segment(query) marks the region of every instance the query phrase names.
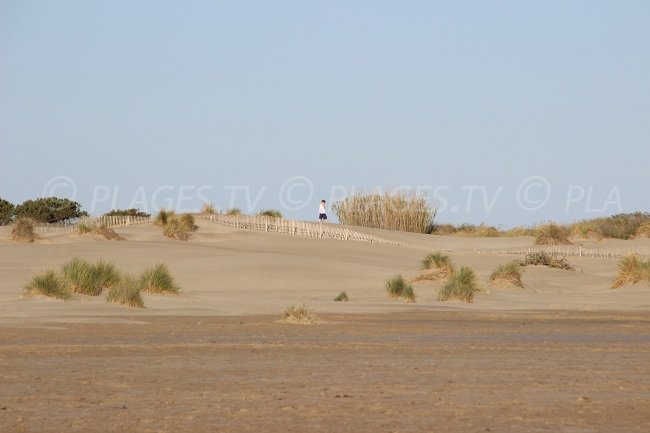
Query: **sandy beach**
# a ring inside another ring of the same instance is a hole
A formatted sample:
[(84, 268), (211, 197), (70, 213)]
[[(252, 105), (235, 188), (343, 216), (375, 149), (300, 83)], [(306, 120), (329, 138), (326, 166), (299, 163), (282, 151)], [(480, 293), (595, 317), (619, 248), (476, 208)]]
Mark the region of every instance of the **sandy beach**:
[[(0, 240), (0, 353), (2, 392), (0, 403), (0, 430), (9, 432), (62, 431), (396, 431), (581, 431), (647, 431), (650, 427), (650, 400), (647, 361), (650, 350), (650, 291), (645, 283), (611, 289), (618, 259), (569, 257), (575, 272), (528, 265), (523, 274), (524, 288), (497, 288), (487, 282), (492, 269), (517, 257), (498, 252), (532, 246), (533, 238), (472, 238), (433, 236), (368, 229), (357, 229), (400, 245), (306, 238), (232, 228), (198, 219), (199, 229), (187, 243), (167, 238), (151, 223), (116, 228), (125, 241), (109, 241), (74, 233), (46, 234), (34, 245)], [(105, 298), (76, 295), (70, 302), (23, 294), (21, 289), (35, 272), (59, 267), (74, 257), (109, 260), (131, 273), (157, 263), (166, 263), (183, 290), (179, 296), (144, 294), (144, 310), (106, 303)], [(420, 274), (420, 259), (432, 251), (446, 252), (455, 263), (470, 265), (476, 272), (482, 290), (472, 303), (437, 301), (438, 282), (420, 281), (413, 284), (418, 302), (410, 303), (387, 298), (384, 281), (399, 273), (411, 280)], [(321, 318), (321, 323), (306, 326), (278, 323), (287, 306), (303, 302)], [(619, 241), (584, 241), (603, 248), (648, 247), (649, 240)], [(351, 297), (349, 302), (332, 301), (343, 290)]]

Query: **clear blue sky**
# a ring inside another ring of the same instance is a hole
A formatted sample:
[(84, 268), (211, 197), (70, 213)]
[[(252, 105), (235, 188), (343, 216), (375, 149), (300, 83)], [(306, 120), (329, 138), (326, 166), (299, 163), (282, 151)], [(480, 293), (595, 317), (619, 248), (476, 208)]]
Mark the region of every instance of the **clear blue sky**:
[(275, 207), (291, 218), (314, 218), (321, 198), (335, 199), (352, 192), (408, 186), (425, 192), (440, 208), (438, 221), (517, 225), (552, 219), (561, 221), (650, 208), (650, 2), (644, 1), (169, 1), (54, 1), (6, 0), (0, 1), (0, 196), (16, 203), (48, 193), (75, 198), (93, 213), (133, 205), (153, 211), (158, 207), (199, 208), (205, 197), (223, 209), (232, 205), (251, 211)]

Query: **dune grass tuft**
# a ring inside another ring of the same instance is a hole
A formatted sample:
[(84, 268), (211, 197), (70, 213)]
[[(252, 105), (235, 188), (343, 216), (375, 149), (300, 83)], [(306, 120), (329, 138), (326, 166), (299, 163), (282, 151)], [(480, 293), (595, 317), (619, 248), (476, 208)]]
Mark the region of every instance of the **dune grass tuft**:
[(538, 226), (535, 233), (535, 243), (539, 245), (565, 245), (572, 244), (568, 238), (571, 233), (567, 227), (554, 223), (549, 223)]
[(180, 289), (176, 284), (173, 277), (165, 264), (158, 264), (147, 269), (140, 275), (140, 279), (143, 291), (150, 293), (177, 294), (179, 293)]
[(305, 304), (290, 305), (284, 312), (281, 321), (285, 323), (304, 324), (312, 324), (318, 322), (320, 320), (313, 310), (309, 309)]
[(154, 225), (158, 226), (163, 227), (167, 224), (169, 218), (175, 215), (175, 211), (169, 210), (161, 209), (154, 219)]
[(342, 291), (334, 300), (334, 301), (339, 302), (348, 302), (349, 300), (349, 298), (346, 292), (344, 291)]
[(188, 240), (190, 237), (190, 233), (197, 230), (194, 218), (192, 214), (187, 213), (182, 215), (168, 214), (164, 220), (164, 224), (162, 224), (163, 232), (165, 236), (179, 240)]
[(624, 285), (637, 283), (644, 280), (650, 282), (650, 260), (644, 260), (635, 255), (631, 255), (621, 259), (618, 264), (618, 273), (612, 285), (613, 288), (618, 288)]
[(575, 270), (569, 263), (566, 257), (548, 253), (544, 251), (534, 251), (525, 255), (523, 259), (516, 261), (520, 266), (535, 265), (541, 265), (556, 269), (569, 270)]
[(38, 239), (38, 236), (35, 232), (35, 224), (33, 219), (26, 217), (20, 217), (13, 222), (11, 231), (10, 235), (10, 239), (14, 241), (31, 243)]
[(388, 293), (390, 297), (403, 299), (408, 302), (415, 302), (415, 294), (411, 285), (407, 284), (402, 276), (398, 274), (398, 276), (388, 280), (386, 284), (386, 288)]
[(82, 222), (77, 224), (75, 228), (77, 232), (81, 235), (86, 234), (95, 234), (103, 237), (108, 240), (124, 240), (124, 238), (115, 232), (115, 230), (104, 225), (88, 224), (90, 223)]
[(31, 280), (25, 288), (25, 292), (29, 294), (38, 294), (59, 299), (68, 300), (72, 297), (61, 277), (53, 270), (48, 270), (43, 273), (33, 276)]
[(280, 211), (271, 209), (267, 209), (269, 210), (264, 210), (258, 213), (258, 216), (266, 216), (276, 218), (282, 218), (282, 214)]
[(93, 264), (79, 258), (74, 258), (62, 267), (62, 273), (64, 280), (72, 292), (93, 296), (99, 296), (103, 289), (102, 282), (102, 278)]
[(233, 216), (235, 216), (242, 215), (242, 211), (238, 208), (231, 208), (226, 211), (226, 215)]
[(217, 213), (217, 211), (215, 207), (212, 203), (208, 202), (204, 202), (204, 203), (200, 211), (200, 213), (205, 214), (213, 214)]
[(519, 263), (513, 261), (509, 263), (498, 266), (492, 273), (489, 278), (491, 283), (498, 286), (507, 286), (524, 287), (521, 279), (522, 273)]
[(142, 286), (141, 285), (141, 280), (136, 275), (128, 274), (123, 274), (119, 281), (109, 290), (107, 297), (108, 302), (118, 303), (133, 307), (144, 308), (144, 302), (141, 293)]
[(449, 256), (438, 252), (426, 255), (422, 262), (422, 266), (425, 272), (416, 278), (416, 280), (428, 280), (447, 279), (453, 275), (454, 271), (454, 267)]
[(438, 301), (445, 301), (454, 299), (469, 303), (473, 302), (474, 294), (479, 291), (476, 281), (475, 273), (469, 266), (461, 266), (459, 270), (453, 274), (449, 281), (440, 290), (438, 294)]

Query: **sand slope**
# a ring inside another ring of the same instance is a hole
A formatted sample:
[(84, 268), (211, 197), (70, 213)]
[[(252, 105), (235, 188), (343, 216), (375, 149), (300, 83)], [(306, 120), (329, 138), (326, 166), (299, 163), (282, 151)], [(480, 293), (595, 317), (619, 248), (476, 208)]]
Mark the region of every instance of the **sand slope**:
[[(122, 316), (279, 314), (290, 304), (302, 302), (322, 313), (363, 313), (420, 310), (605, 310), (637, 310), (650, 308), (650, 287), (645, 283), (611, 290), (617, 259), (569, 258), (576, 268), (574, 272), (527, 266), (523, 278), (526, 288), (522, 289), (491, 287), (486, 280), (495, 267), (517, 257), (493, 253), (497, 250), (532, 246), (533, 238), (471, 238), (434, 236), (366, 229), (359, 229), (380, 237), (401, 242), (403, 246), (383, 245), (348, 241), (309, 239), (278, 234), (235, 229), (200, 220), (199, 229), (190, 241), (184, 242), (165, 238), (158, 227), (146, 224), (115, 229), (125, 241), (107, 241), (74, 233), (45, 235), (37, 244), (20, 244), (4, 239), (0, 240), (0, 321), (6, 323), (18, 321), (99, 320)], [(184, 290), (180, 296), (145, 295), (146, 310), (139, 310), (106, 303), (103, 297), (94, 298), (78, 296), (75, 301), (66, 302), (40, 297), (24, 297), (20, 290), (34, 272), (59, 267), (73, 257), (110, 260), (126, 271), (139, 272), (147, 266), (162, 262), (167, 264)], [(386, 298), (384, 286), (386, 279), (400, 273), (409, 278), (416, 277), (423, 255), (435, 251), (445, 251), (456, 264), (467, 264), (474, 268), (486, 292), (478, 295), (473, 304), (436, 301), (438, 284), (426, 281), (414, 283), (418, 303), (410, 304)], [(332, 301), (343, 290), (352, 298), (347, 304)], [(600, 241), (599, 246), (620, 245), (621, 241)], [(636, 244), (650, 246), (650, 240), (636, 240)]]

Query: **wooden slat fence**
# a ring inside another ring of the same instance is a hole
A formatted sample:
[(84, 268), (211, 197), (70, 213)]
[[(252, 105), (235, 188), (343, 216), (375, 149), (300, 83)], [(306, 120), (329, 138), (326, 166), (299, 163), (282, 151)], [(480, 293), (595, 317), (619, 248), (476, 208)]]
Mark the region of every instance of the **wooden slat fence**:
[[(99, 216), (95, 217), (83, 217), (76, 221), (72, 222), (55, 223), (51, 224), (43, 223), (36, 223), (35, 227), (35, 231), (37, 234), (60, 233), (65, 233), (74, 231), (79, 223), (87, 224), (93, 226), (117, 227), (143, 223), (151, 220), (151, 217), (117, 216)], [(11, 226), (0, 227), (0, 233), (8, 235), (11, 230)]]
[(556, 255), (578, 257), (605, 258), (620, 258), (631, 255), (636, 255), (643, 258), (650, 258), (650, 248), (644, 247), (614, 248), (594, 248), (575, 245), (553, 245), (549, 246), (540, 246), (524, 248), (518, 248), (494, 251), (491, 252), (496, 254), (519, 255), (525, 255), (534, 252), (542, 251), (551, 254)]
[(283, 234), (313, 238), (347, 240), (385, 244), (400, 245), (398, 242), (391, 241), (331, 224), (316, 222), (301, 221), (265, 216), (253, 216), (212, 214), (200, 216), (212, 222), (237, 228), (279, 233)]

